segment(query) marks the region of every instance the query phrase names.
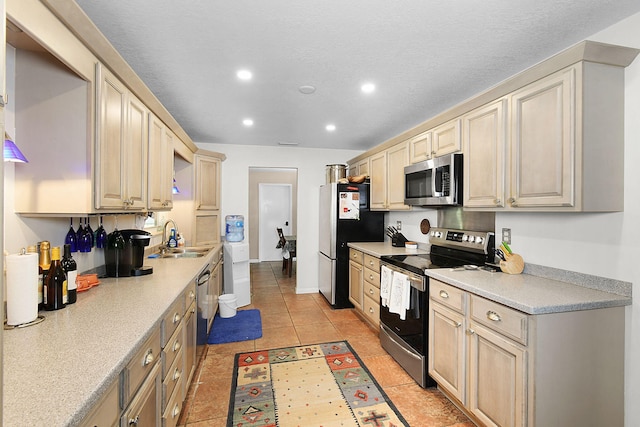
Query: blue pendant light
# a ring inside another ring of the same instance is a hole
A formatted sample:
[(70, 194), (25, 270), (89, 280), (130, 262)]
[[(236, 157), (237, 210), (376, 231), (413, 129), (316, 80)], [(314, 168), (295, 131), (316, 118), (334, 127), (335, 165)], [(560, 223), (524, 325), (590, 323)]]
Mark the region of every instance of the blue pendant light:
[(28, 163), (27, 159), (5, 132), (4, 151), (4, 162), (11, 162)]

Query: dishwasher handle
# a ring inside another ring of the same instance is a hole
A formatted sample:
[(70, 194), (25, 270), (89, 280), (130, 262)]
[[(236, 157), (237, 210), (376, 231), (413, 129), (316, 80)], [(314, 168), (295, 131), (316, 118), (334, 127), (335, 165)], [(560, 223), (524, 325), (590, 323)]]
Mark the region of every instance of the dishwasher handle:
[(198, 276), (197, 281), (197, 286), (200, 286), (207, 283), (209, 280), (211, 276), (211, 271), (209, 270), (208, 269), (209, 266), (207, 266), (207, 270), (203, 272)]

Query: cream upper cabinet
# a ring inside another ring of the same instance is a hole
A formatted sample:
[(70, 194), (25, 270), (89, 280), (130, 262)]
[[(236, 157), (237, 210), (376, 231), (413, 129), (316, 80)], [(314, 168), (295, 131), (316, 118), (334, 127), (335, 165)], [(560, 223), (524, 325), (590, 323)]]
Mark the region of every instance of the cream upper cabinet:
[(148, 134), (147, 118), (149, 110), (128, 91), (125, 86), (98, 62), (96, 70), (97, 79), (96, 169), (96, 209), (144, 209), (146, 205), (146, 174)]
[(410, 157), (409, 162), (412, 164), (431, 159), (432, 157), (432, 131), (426, 131), (408, 140)]
[(366, 159), (360, 160), (357, 165), (357, 175), (361, 175), (370, 176), (370, 160), (371, 159), (367, 158)]
[(216, 210), (220, 209), (219, 193), (220, 181), (220, 159), (197, 155), (196, 160), (196, 209), (203, 210)]
[(405, 189), (404, 167), (408, 165), (409, 161), (409, 156), (408, 143), (405, 141), (394, 146), (382, 152), (374, 154), (370, 158), (370, 205), (372, 210), (407, 210), (411, 208), (404, 204)]
[(149, 160), (148, 169), (149, 173), (148, 178), (148, 206), (149, 210), (168, 210), (172, 208), (172, 198), (174, 159), (174, 147), (173, 143), (174, 135), (155, 115), (149, 113)]
[(576, 119), (576, 73), (579, 67), (572, 67), (527, 86), (511, 95), (511, 168), (509, 204), (514, 207), (559, 206), (575, 206), (574, 188), (575, 170), (575, 158), (574, 149), (576, 141), (575, 127)]
[(432, 130), (432, 148), (431, 153), (432, 157), (436, 157), (460, 151), (462, 143), (461, 142), (460, 119), (457, 118), (436, 127)]
[(464, 199), (463, 206), (468, 207), (503, 207), (505, 203), (505, 167), (507, 123), (507, 99), (502, 99), (470, 112), (462, 117), (462, 125), (464, 160)]

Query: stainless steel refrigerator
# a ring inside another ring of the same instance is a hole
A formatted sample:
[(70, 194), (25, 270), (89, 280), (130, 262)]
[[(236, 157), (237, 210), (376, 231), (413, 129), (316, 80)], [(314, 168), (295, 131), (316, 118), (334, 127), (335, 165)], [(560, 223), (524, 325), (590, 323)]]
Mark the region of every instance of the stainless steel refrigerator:
[(348, 299), (349, 289), (349, 253), (348, 242), (384, 242), (384, 212), (369, 211), (369, 184), (342, 184), (332, 183), (320, 186), (319, 245), (319, 290), (334, 308), (349, 308), (353, 306)]

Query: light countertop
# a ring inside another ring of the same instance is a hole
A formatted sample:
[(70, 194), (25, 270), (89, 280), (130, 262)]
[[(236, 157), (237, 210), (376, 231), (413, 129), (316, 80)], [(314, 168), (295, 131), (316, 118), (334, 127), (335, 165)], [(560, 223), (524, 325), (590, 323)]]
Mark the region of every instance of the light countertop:
[(410, 250), (403, 247), (394, 247), (389, 240), (384, 242), (349, 242), (347, 246), (379, 258), (383, 256), (392, 255), (404, 255), (429, 254), (428, 250), (419, 248), (414, 250)]
[(154, 271), (152, 275), (124, 278), (104, 278), (99, 285), (79, 294), (76, 303), (55, 312), (40, 311), (46, 317), (42, 323), (28, 327), (4, 331), (3, 349), (4, 355), (3, 426), (76, 426), (113, 382), (117, 381), (120, 373), (143, 343), (160, 324), (162, 318), (187, 286), (212, 259), (215, 248), (202, 258), (158, 259), (145, 259), (144, 265), (152, 266)]
[(631, 305), (632, 301), (631, 297), (603, 291), (556, 280), (525, 274), (512, 275), (500, 272), (490, 272), (482, 270), (464, 270), (446, 268), (426, 270), (428, 276), (446, 283), (529, 314), (541, 314)]

